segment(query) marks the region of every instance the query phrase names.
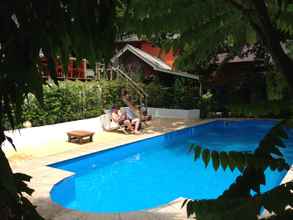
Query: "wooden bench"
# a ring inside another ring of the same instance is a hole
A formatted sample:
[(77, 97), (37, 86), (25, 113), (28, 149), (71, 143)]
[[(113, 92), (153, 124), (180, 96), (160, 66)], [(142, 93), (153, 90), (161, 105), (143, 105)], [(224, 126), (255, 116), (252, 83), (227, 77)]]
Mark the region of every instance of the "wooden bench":
[(81, 130), (76, 130), (68, 132), (67, 131), (68, 138), (68, 142), (72, 142), (81, 144), (84, 143), (88, 142), (92, 142), (92, 138), (94, 134), (94, 132), (85, 131)]

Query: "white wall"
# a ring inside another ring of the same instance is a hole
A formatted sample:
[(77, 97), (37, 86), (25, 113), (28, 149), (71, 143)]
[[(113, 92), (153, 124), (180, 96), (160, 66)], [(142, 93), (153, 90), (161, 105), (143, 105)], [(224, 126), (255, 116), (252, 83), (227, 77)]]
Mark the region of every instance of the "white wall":
[(189, 110), (175, 109), (158, 108), (154, 108), (148, 107), (147, 110), (148, 110), (148, 114), (152, 115), (152, 117), (157, 118), (171, 118), (188, 119), (199, 119), (200, 117), (200, 110), (198, 109)]

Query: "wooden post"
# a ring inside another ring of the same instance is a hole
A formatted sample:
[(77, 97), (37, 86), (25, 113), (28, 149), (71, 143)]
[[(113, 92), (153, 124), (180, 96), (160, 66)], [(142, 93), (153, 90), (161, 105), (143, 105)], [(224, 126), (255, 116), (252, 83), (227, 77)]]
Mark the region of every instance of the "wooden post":
[(116, 80), (119, 80), (120, 78), (120, 73), (119, 75), (118, 71), (116, 71)]
[(96, 74), (96, 78), (97, 80), (101, 80), (101, 67), (100, 63), (96, 63), (96, 69), (95, 67)]
[(200, 80), (199, 81), (199, 95), (201, 98), (202, 94), (202, 84)]
[(110, 72), (110, 79), (112, 82), (113, 78), (113, 70), (110, 66), (109, 68)]

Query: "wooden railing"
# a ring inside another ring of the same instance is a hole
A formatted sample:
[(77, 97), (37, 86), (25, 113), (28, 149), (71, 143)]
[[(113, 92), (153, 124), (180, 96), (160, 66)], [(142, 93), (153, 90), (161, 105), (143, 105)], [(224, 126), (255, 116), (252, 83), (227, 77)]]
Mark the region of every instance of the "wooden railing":
[(126, 73), (118, 66), (116, 67), (112, 67), (112, 70), (121, 76), (129, 82), (131, 86), (139, 96), (140, 98), (140, 106), (143, 102), (146, 107), (147, 107), (147, 103), (148, 95), (141, 87), (137, 82), (136, 82)]

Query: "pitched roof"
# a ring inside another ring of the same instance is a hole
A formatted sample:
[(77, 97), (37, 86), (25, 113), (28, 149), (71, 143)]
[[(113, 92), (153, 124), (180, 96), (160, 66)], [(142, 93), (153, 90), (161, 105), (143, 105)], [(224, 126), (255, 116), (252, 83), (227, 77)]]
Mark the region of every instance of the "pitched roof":
[(184, 72), (176, 71), (172, 70), (172, 68), (160, 59), (156, 57), (151, 55), (140, 49), (134, 47), (129, 44), (126, 45), (126, 46), (119, 51), (118, 52), (111, 60), (113, 64), (122, 54), (123, 54), (127, 51), (131, 52), (133, 54), (148, 64), (156, 71), (163, 72), (165, 73), (179, 76), (192, 79), (199, 79), (198, 76)]
[[(252, 53), (251, 53), (246, 56), (241, 57), (237, 56), (236, 56), (232, 58), (227, 61), (229, 63), (233, 63), (248, 62), (252, 62), (256, 61), (256, 55)], [(215, 63), (219, 64), (224, 62), (228, 57), (228, 53), (221, 53), (216, 56), (216, 61)]]

